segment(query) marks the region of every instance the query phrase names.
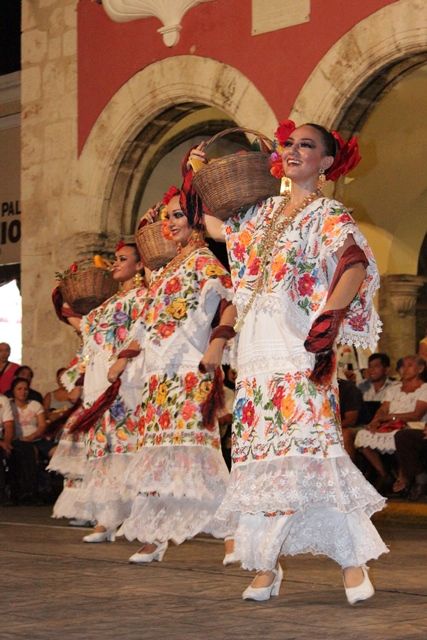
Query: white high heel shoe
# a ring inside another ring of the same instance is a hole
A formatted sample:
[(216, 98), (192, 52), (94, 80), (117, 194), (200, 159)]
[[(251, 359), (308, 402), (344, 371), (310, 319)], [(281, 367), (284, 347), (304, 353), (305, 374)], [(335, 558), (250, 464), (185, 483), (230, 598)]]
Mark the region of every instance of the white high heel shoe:
[(269, 586), (265, 587), (257, 588), (251, 586), (251, 585), (246, 588), (242, 595), (242, 599), (246, 600), (265, 601), (269, 599), (273, 596), (278, 596), (279, 594), (280, 587), (283, 577), (283, 571), (279, 563), (277, 569), (273, 569), (274, 577), (273, 582)]
[(368, 568), (366, 565), (362, 565), (361, 567), (364, 577), (362, 583), (355, 587), (346, 587), (345, 582), (343, 577), (345, 591), (348, 602), (352, 605), (360, 601), (366, 600), (374, 595), (375, 590), (369, 578), (368, 573)]
[(163, 558), (168, 547), (168, 542), (164, 542), (158, 544), (157, 548), (151, 553), (145, 553), (137, 552), (130, 556), (129, 561), (130, 563), (139, 564), (149, 563), (153, 561), (161, 562)]
[(234, 550), (233, 552), (225, 554), (222, 564), (225, 566), (235, 563), (238, 563), (239, 561), (235, 555)]
[(94, 532), (83, 537), (83, 542), (88, 543), (115, 542), (115, 537), (116, 531), (115, 529), (111, 530), (112, 529), (98, 532)]

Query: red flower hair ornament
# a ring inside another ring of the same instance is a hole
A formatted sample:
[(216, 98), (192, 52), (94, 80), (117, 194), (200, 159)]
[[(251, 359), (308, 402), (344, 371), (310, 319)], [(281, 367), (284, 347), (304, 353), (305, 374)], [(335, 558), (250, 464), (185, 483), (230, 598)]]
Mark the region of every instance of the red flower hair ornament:
[(337, 131), (331, 131), (331, 135), (335, 138), (337, 144), (338, 150), (332, 165), (325, 173), (325, 177), (329, 180), (336, 181), (340, 177), (346, 175), (357, 166), (361, 159), (357, 138), (353, 136), (346, 143)]
[[(337, 146), (337, 152), (333, 164), (325, 173), (326, 179), (333, 181), (337, 180), (342, 176), (346, 175), (357, 166), (361, 159), (357, 138), (353, 136), (346, 142), (336, 130), (330, 132), (335, 139)], [(274, 134), (275, 140), (275, 149), (270, 156), (270, 174), (279, 179), (284, 176), (282, 159), (283, 147), (286, 141), (296, 128), (295, 122), (291, 120), (286, 120), (280, 123)]]
[(115, 252), (119, 251), (120, 250), (127, 245), (123, 239), (120, 239), (115, 248)]
[(172, 198), (176, 196), (181, 196), (181, 191), (175, 186), (173, 185), (169, 187), (169, 188), (165, 193), (162, 199), (162, 204), (167, 205), (168, 205)]
[(274, 134), (274, 150), (270, 157), (270, 172), (275, 178), (280, 179), (284, 176), (283, 164), (282, 159), (283, 147), (286, 141), (296, 128), (296, 125), (294, 121), (288, 119), (279, 123), (279, 125)]

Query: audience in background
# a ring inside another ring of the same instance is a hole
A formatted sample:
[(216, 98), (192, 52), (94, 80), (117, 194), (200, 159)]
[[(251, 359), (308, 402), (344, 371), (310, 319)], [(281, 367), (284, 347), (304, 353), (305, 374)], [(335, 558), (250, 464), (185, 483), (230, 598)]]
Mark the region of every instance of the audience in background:
[(19, 365), (15, 363), (9, 361), (11, 350), (10, 345), (5, 342), (0, 342), (0, 394), (5, 394), (10, 390), (16, 369), (18, 369)]
[(381, 457), (380, 453), (391, 454), (396, 450), (395, 436), (398, 430), (413, 422), (425, 422), (427, 418), (427, 386), (422, 377), (426, 365), (423, 359), (417, 356), (407, 356), (402, 360), (401, 373), (401, 382), (390, 386), (386, 390), (380, 407), (366, 429), (359, 430), (356, 437), (355, 444), (378, 474), (377, 488), (385, 493), (391, 487), (392, 478)]
[(12, 443), (14, 432), (14, 422), (12, 410), (8, 398), (0, 393), (0, 505), (7, 502), (6, 481), (6, 463), (12, 451)]
[(368, 359), (367, 375), (365, 380), (357, 386), (363, 394), (363, 401), (383, 401), (386, 389), (391, 385), (395, 383), (395, 381), (389, 377), (390, 365), (390, 359), (388, 355), (384, 353), (373, 353)]
[[(29, 387), (28, 400), (33, 400), (43, 404), (43, 398), (42, 394), (31, 387), (32, 382), (34, 375), (33, 370), (27, 365), (20, 365), (15, 371), (14, 376), (14, 380), (17, 378), (25, 379), (28, 383)], [(12, 398), (12, 393), (10, 389), (6, 394), (8, 397)]]
[(338, 379), (339, 394), (340, 412), (344, 444), (345, 449), (354, 462), (355, 456), (354, 440), (356, 432), (353, 428), (359, 424), (359, 415), (362, 405), (362, 394), (353, 381), (342, 379)]
[(54, 443), (43, 439), (43, 435), (46, 428), (46, 424), (43, 406), (37, 400), (28, 400), (29, 390), (29, 382), (24, 378), (15, 378), (12, 384), (12, 397), (11, 404), (15, 425), (15, 432), (11, 460), (11, 486), (12, 498), (18, 502), (31, 502), (37, 499), (38, 463), (40, 459), (45, 459)]

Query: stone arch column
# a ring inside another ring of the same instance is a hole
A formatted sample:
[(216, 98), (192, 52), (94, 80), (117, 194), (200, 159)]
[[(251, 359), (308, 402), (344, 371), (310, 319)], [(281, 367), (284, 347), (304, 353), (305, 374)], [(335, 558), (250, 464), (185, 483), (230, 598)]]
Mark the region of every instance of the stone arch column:
[(124, 222), (110, 206), (110, 198), (119, 163), (128, 146), (142, 128), (171, 105), (193, 101), (216, 107), (222, 110), (239, 125), (270, 132), (275, 128), (277, 121), (274, 113), (260, 92), (241, 72), (230, 66), (211, 59), (184, 55), (156, 62), (139, 72), (117, 91), (99, 116), (85, 144), (77, 165), (77, 169), (69, 184), (67, 207), (89, 210), (90, 216), (87, 221), (87, 231), (82, 235), (76, 227), (73, 231), (80, 252), (85, 246), (89, 250), (101, 248), (108, 236), (113, 239), (120, 234)]

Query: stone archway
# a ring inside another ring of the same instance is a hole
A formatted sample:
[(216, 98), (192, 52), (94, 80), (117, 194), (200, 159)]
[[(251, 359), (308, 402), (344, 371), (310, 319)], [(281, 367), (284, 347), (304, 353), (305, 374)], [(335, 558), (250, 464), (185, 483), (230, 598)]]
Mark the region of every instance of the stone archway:
[(358, 23), (339, 40), (335, 44), (321, 60), (305, 83), (294, 104), (290, 117), (299, 123), (312, 121), (320, 123), (329, 128), (338, 127), (345, 112), (368, 83), (390, 65), (427, 51), (427, 14), (424, 1), (416, 0), (401, 0), (384, 7)]
[(111, 195), (114, 188), (120, 162), (130, 144), (141, 130), (172, 105), (179, 109), (180, 105), (195, 103), (218, 107), (239, 125), (268, 132), (274, 130), (277, 120), (266, 100), (249, 79), (233, 67), (214, 60), (193, 56), (178, 56), (157, 62), (140, 71), (118, 90), (99, 116), (85, 144), (69, 187), (69, 205), (92, 212), (85, 233), (76, 235), (76, 245), (80, 253), (101, 249), (112, 243), (122, 230), (122, 219), (111, 208)]

